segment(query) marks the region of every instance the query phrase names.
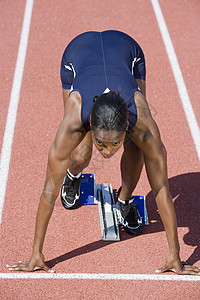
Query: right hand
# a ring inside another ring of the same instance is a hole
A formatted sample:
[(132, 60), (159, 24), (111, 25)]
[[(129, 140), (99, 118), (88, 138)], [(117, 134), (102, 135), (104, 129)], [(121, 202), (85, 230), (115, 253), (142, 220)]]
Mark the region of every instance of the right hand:
[(32, 272), (38, 270), (44, 270), (45, 272), (54, 273), (55, 273), (55, 271), (49, 268), (44, 262), (44, 255), (42, 253), (35, 255), (34, 253), (29, 261), (20, 261), (17, 263), (6, 265), (7, 269), (13, 271), (17, 271)]
[(181, 262), (179, 255), (175, 255), (175, 256), (169, 254), (167, 257), (166, 262), (166, 264), (161, 268), (156, 270), (155, 272), (158, 273), (163, 273), (169, 271), (171, 271), (179, 275), (195, 275), (199, 276), (200, 274), (200, 268), (194, 266), (188, 265), (187, 265), (183, 262)]

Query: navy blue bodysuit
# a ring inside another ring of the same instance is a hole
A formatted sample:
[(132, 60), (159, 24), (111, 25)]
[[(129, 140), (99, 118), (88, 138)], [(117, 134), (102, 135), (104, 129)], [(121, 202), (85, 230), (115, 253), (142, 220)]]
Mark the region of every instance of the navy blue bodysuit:
[(109, 31), (97, 32), (93, 31), (82, 33), (72, 40), (66, 48), (63, 55), (61, 65), (61, 79), (63, 89), (75, 90), (79, 92), (82, 100), (81, 115), (82, 123), (87, 133), (90, 129), (89, 122), (90, 114), (93, 104), (93, 98), (111, 90), (117, 92), (120, 90), (121, 94), (127, 105), (129, 112), (129, 133), (134, 127), (137, 120), (137, 111), (134, 99), (134, 94), (139, 88), (135, 79), (141, 79), (145, 80), (146, 71), (145, 68), (145, 58), (142, 50), (135, 40), (128, 35), (122, 32), (113, 30), (107, 30)]

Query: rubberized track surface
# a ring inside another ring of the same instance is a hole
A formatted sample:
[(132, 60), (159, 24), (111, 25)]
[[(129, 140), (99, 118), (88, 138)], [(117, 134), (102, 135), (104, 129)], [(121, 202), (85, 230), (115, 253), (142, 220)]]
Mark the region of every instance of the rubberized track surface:
[[(84, 31), (114, 29), (123, 31), (134, 37), (142, 47), (145, 53), (147, 66), (147, 97), (153, 115), (160, 129), (163, 141), (168, 151), (168, 166), (170, 186), (176, 208), (182, 260), (199, 266), (200, 250), (199, 221), (200, 207), (199, 196), (200, 192), (199, 135), (200, 118), (199, 91), (200, 77), (199, 28), (200, 3), (196, 0), (159, 1), (174, 48), (197, 122), (198, 128), (191, 133), (181, 101), (180, 91), (177, 87), (182, 78), (175, 79), (158, 25), (152, 5), (155, 1), (146, 0), (142, 1), (59, 1), (35, 0), (33, 8), (25, 63), (17, 113), (7, 185), (3, 207), (1, 227), (0, 276), (1, 283), (0, 299), (119, 299), (123, 298), (132, 299), (183, 299), (198, 299), (200, 294), (199, 279), (192, 277), (180, 277), (170, 273), (159, 276), (154, 276), (154, 270), (164, 264), (167, 253), (167, 243), (163, 229), (149, 185), (144, 171), (135, 193), (147, 195), (147, 208), (151, 222), (142, 235), (134, 238), (121, 231), (121, 242), (111, 243), (101, 241), (101, 235), (97, 207), (82, 207), (72, 212), (64, 210), (58, 198), (49, 226), (44, 247), (45, 258), (57, 273), (50, 278), (42, 272), (28, 274), (24, 273), (9, 273), (4, 265), (23, 259), (29, 259), (33, 240), (35, 217), (39, 197), (44, 183), (47, 155), (63, 113), (63, 107), (59, 71), (61, 55), (67, 43), (75, 36)], [(3, 140), (15, 70), (26, 1), (22, 0), (17, 2), (7, 1), (1, 2), (0, 10), (1, 28), (1, 45), (0, 49), (1, 75), (0, 144), (3, 153)], [(94, 155), (87, 172), (95, 172), (97, 182), (111, 182), (115, 189), (120, 185), (119, 163), (121, 152), (117, 153), (111, 160), (103, 160), (95, 150)], [(1, 170), (1, 194), (5, 172)], [(7, 151), (5, 160), (9, 160)], [(126, 274), (120, 280), (120, 274)], [(185, 89), (181, 83), (180, 90)], [(169, 58), (174, 56), (169, 52)], [(178, 69), (175, 64), (172, 69)], [(14, 99), (17, 93), (15, 87)], [(145, 274), (141, 278), (138, 274)], [(3, 164), (1, 156), (1, 169)]]

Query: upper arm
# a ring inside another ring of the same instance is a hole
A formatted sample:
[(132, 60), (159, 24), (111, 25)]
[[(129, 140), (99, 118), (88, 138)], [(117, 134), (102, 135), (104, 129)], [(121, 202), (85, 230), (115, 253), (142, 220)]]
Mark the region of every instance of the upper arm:
[(142, 79), (136, 79), (136, 81), (141, 91), (145, 98), (146, 98), (146, 81)]
[(166, 187), (168, 187), (167, 161), (167, 153), (165, 148), (161, 140), (154, 137), (150, 132), (150, 135), (146, 137), (146, 140), (144, 141), (144, 145), (143, 149), (145, 166), (148, 179), (154, 195), (156, 197), (161, 189), (165, 186)]
[(62, 91), (63, 97), (63, 101), (64, 107), (66, 104), (66, 102), (68, 98), (70, 93), (70, 89), (64, 89), (63, 87)]
[(150, 185), (155, 196), (156, 197), (158, 193), (163, 186), (168, 186), (167, 163), (167, 155), (166, 150), (161, 140), (160, 134), (157, 126), (153, 119), (150, 124), (152, 125), (147, 129), (147, 130), (142, 139), (140, 139), (138, 143), (136, 143), (142, 151), (143, 153), (144, 161), (147, 175)]
[(146, 72), (145, 57), (143, 52), (140, 46), (134, 41), (133, 45), (132, 56), (132, 72), (134, 76), (136, 79), (140, 79), (145, 80), (146, 78)]
[(70, 90), (72, 86), (75, 76), (75, 70), (74, 68), (72, 59), (70, 55), (68, 47), (67, 47), (64, 52), (62, 57), (60, 71), (60, 76), (62, 84), (62, 88), (65, 89)]
[(76, 101), (69, 99), (68, 104), (66, 109), (65, 107), (65, 114), (63, 119), (58, 129), (56, 134), (55, 139), (50, 149), (48, 159), (47, 174), (48, 190), (54, 190), (58, 191), (62, 183), (68, 167), (69, 163), (69, 158), (71, 153), (81, 142), (85, 135), (80, 119), (80, 105), (77, 104)]
[(135, 57), (133, 61), (133, 74), (136, 79), (141, 79), (145, 80), (146, 78), (146, 70), (145, 59), (144, 55), (141, 54), (139, 57)]
[(133, 53), (132, 70), (132, 74), (133, 74), (140, 89), (144, 96), (146, 97), (146, 86), (145, 82), (146, 78), (146, 72), (145, 57), (143, 52), (140, 46), (136, 43), (134, 43), (133, 48)]
[(55, 139), (51, 148), (51, 149), (54, 153), (54, 156), (59, 160), (64, 160), (68, 158), (73, 150), (76, 148), (83, 138), (83, 132), (76, 129), (76, 126), (71, 124), (70, 119), (67, 115), (65, 115), (57, 131)]
[(57, 157), (61, 159), (66, 159), (81, 141), (83, 138), (85, 134), (82, 124), (81, 119), (81, 103), (79, 98), (77, 98), (75, 94), (72, 94), (68, 100), (65, 106), (64, 115), (63, 119), (57, 131), (54, 142), (52, 146)]
[(136, 99), (136, 103), (138, 114), (138, 120), (134, 129), (130, 134), (131, 137), (137, 146), (142, 150), (144, 158), (146, 170), (149, 182), (155, 195), (156, 195), (160, 188), (164, 185), (168, 185), (167, 170), (167, 159), (166, 150), (162, 142), (159, 130), (157, 125), (155, 121), (152, 117), (147, 103), (142, 94), (138, 92)]

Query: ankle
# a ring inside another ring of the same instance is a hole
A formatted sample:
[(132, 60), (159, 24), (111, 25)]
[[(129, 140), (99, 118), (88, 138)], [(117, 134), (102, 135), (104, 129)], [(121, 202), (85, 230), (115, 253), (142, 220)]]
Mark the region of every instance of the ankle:
[(127, 200), (129, 200), (133, 198), (132, 193), (131, 194), (128, 190), (124, 191), (124, 190), (121, 186), (118, 191), (118, 197), (119, 201), (123, 203), (124, 202)]
[(134, 196), (129, 197), (131, 198), (126, 198), (125, 200), (121, 200), (118, 196), (118, 201), (121, 203), (126, 204), (126, 205), (131, 203), (134, 202)]
[(82, 174), (82, 172), (76, 173), (75, 174), (71, 173), (69, 169), (67, 169), (68, 174), (72, 179), (77, 178), (77, 179), (80, 178), (81, 174)]

